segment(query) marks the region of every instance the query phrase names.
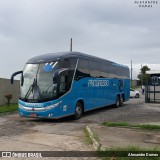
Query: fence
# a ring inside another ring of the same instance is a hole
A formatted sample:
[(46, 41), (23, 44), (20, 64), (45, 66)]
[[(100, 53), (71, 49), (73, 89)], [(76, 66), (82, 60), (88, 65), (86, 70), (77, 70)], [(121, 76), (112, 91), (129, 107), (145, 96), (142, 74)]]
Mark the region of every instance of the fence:
[(145, 88), (145, 102), (148, 103), (160, 103), (160, 82), (159, 78), (155, 77), (151, 77), (153, 78), (150, 78), (148, 83), (147, 84)]

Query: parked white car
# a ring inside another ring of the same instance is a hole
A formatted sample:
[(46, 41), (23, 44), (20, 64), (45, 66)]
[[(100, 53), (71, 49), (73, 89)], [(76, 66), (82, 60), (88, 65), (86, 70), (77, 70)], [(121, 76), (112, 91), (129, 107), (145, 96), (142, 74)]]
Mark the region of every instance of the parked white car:
[(130, 89), (130, 97), (139, 98), (140, 96), (140, 92), (136, 90), (132, 89)]

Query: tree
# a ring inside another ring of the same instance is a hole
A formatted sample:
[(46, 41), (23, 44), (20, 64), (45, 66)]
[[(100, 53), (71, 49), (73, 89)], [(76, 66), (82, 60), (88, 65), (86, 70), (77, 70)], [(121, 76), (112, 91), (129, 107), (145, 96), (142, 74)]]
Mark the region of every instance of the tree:
[(7, 105), (9, 106), (10, 105), (10, 101), (13, 97), (13, 95), (11, 94), (8, 94), (4, 95), (7, 100)]
[(140, 72), (137, 77), (141, 82), (141, 84), (146, 84), (148, 81), (149, 77), (150, 76), (146, 74), (146, 71), (149, 71), (151, 69), (146, 65), (144, 66), (140, 69)]

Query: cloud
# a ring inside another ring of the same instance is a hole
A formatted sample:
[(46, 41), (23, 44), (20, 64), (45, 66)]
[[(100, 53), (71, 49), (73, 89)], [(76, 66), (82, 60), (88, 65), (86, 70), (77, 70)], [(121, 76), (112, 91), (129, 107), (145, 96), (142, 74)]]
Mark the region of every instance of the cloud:
[(125, 64), (129, 63), (131, 59), (137, 64), (141, 64), (145, 63), (148, 64), (159, 63), (160, 55), (160, 31), (159, 33), (160, 23), (158, 20), (160, 13), (159, 5), (156, 5), (151, 8), (140, 8), (134, 4), (135, 0), (99, 0), (53, 0), (16, 0), (12, 1), (8, 0), (2, 0), (0, 3), (0, 49), (2, 57), (0, 61), (0, 67), (5, 69), (1, 71), (1, 77), (9, 77), (11, 73), (17, 70), (21, 70), (28, 59), (34, 56), (45, 53), (69, 50), (69, 43), (71, 36), (73, 39), (73, 50), (79, 51), (97, 56), (120, 63)]

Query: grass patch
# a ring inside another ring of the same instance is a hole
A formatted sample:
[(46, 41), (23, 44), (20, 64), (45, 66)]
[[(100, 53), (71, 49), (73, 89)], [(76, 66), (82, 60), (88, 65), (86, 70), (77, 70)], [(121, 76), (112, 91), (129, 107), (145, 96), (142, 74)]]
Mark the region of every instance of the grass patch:
[(88, 144), (92, 144), (92, 141), (89, 134), (88, 130), (85, 128), (83, 129), (85, 130), (83, 130), (85, 142)]
[(98, 136), (98, 134), (97, 136), (94, 132), (93, 137), (97, 142), (100, 142), (100, 140)]
[(145, 130), (154, 131), (152, 130), (156, 131), (160, 131), (160, 125), (156, 125), (146, 124), (135, 124), (121, 123), (106, 122), (103, 122), (102, 125), (104, 126), (117, 127), (121, 127), (136, 128)]
[(0, 114), (3, 113), (17, 111), (18, 109), (18, 105), (16, 104), (11, 104), (8, 106), (9, 105), (4, 105), (0, 106)]
[(145, 124), (141, 125), (137, 125), (139, 128), (147, 130), (159, 130), (160, 132), (160, 126), (158, 125), (152, 125), (148, 124)]
[(109, 122), (103, 122), (102, 125), (105, 126), (118, 127), (116, 126), (120, 127), (118, 126), (125, 127), (129, 127), (129, 124), (124, 122), (119, 123)]
[[(148, 148), (141, 148), (138, 146), (126, 146), (128, 147), (120, 148), (109, 148), (111, 149), (105, 148), (105, 151), (101, 153), (101, 152), (98, 154), (108, 155), (110, 156), (106, 156), (102, 157), (103, 160), (135, 160), (133, 159), (140, 160), (160, 160), (160, 158), (152, 156), (153, 157), (147, 156), (143, 157), (139, 156), (135, 157), (128, 156), (129, 153), (137, 154), (141, 154), (141, 153), (146, 155), (147, 153), (152, 154), (160, 154), (160, 147)], [(119, 123), (109, 122), (105, 122), (101, 124), (104, 126), (114, 127), (118, 127), (135, 128), (140, 129), (148, 131), (160, 131), (160, 125), (142, 124), (130, 124), (121, 122)], [(99, 156), (101, 157), (101, 155)]]

